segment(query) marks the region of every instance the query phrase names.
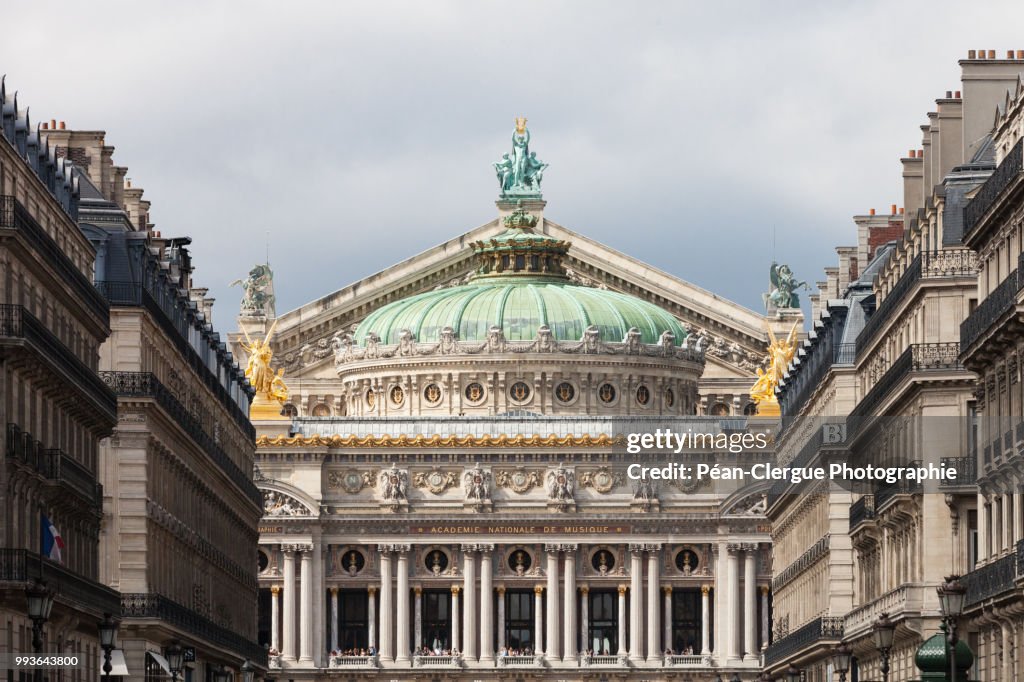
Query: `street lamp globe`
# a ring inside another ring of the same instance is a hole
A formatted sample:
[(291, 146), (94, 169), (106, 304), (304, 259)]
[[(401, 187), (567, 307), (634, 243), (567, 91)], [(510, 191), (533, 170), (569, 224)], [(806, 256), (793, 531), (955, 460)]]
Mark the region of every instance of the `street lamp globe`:
[(183, 666), (183, 660), (184, 652), (179, 643), (175, 641), (171, 645), (167, 647), (166, 656), (172, 677), (174, 679), (181, 670)]
[(946, 577), (946, 582), (941, 586), (937, 588), (942, 614), (945, 618), (957, 619), (962, 615), (966, 596), (966, 589), (961, 582), (958, 575), (951, 575)]
[(54, 600), (53, 593), (47, 587), (45, 582), (41, 581), (37, 581), (27, 590), (28, 610), (28, 614), (31, 619), (35, 621), (45, 621), (49, 619)]
[(107, 613), (99, 625), (99, 636), (101, 648), (105, 650), (113, 650), (116, 646), (116, 636), (118, 629), (118, 623), (112, 619), (111, 614)]
[(255, 669), (251, 662), (247, 659), (242, 665), (240, 669), (242, 674), (242, 678), (243, 682), (254, 682), (255, 674)]
[(876, 649), (880, 651), (886, 651), (891, 649), (894, 641), (895, 625), (889, 618), (887, 613), (883, 612), (873, 626), (873, 636)]

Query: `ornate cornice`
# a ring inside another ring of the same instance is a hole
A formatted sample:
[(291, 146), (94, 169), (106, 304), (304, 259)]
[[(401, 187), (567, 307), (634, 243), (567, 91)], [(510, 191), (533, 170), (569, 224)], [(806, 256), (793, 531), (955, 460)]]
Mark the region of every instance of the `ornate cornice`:
[(318, 447), (358, 447), (362, 448), (423, 447), (461, 447), (470, 448), (493, 447), (609, 447), (624, 444), (624, 438), (606, 434), (574, 436), (558, 436), (553, 434), (545, 437), (537, 435), (457, 436), (423, 435), (375, 436), (323, 436), (316, 434), (310, 436), (271, 436), (263, 435), (256, 438), (257, 448), (286, 447), (293, 448)]

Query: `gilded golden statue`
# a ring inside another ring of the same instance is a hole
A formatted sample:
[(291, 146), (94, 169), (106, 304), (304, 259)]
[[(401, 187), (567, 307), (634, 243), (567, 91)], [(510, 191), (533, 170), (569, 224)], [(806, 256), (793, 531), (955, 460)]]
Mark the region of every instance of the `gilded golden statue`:
[(794, 357), (797, 349), (797, 341), (798, 323), (794, 323), (792, 330), (786, 338), (782, 340), (777, 339), (772, 329), (768, 327), (769, 343), (767, 363), (767, 370), (757, 369), (758, 379), (750, 391), (750, 395), (756, 404), (758, 415), (776, 416), (781, 412), (775, 393), (786, 369)]
[(280, 418), (281, 406), (288, 398), (289, 393), (283, 379), (283, 368), (276, 372), (270, 367), (273, 354), (270, 342), (278, 320), (274, 320), (264, 339), (252, 339), (243, 328), (246, 340), (242, 346), (248, 354), (248, 359), (245, 374), (256, 393), (250, 412), (250, 417), (254, 419)]

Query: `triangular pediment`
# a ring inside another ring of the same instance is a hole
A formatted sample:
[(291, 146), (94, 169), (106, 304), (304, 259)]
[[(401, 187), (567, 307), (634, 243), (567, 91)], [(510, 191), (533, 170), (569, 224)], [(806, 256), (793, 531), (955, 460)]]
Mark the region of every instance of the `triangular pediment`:
[[(502, 233), (505, 228), (496, 219), (278, 317), (272, 344), (275, 358), (292, 378), (327, 378), (334, 374), (330, 340), (336, 333), (353, 331), (360, 321), (380, 306), (418, 293), (461, 283), (477, 267), (470, 243)], [(579, 283), (619, 291), (648, 301), (665, 309), (694, 330), (701, 330), (708, 335), (708, 374), (720, 377), (747, 377), (753, 375), (764, 354), (767, 339), (762, 315), (569, 229), (545, 218), (538, 229), (547, 235), (572, 242), (568, 263), (571, 278)]]

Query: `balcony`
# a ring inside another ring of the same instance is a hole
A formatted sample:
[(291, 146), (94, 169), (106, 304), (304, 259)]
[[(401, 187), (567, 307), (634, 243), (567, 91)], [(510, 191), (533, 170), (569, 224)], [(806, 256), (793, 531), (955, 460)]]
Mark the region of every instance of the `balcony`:
[(868, 494), (863, 496), (850, 506), (849, 517), (849, 530), (851, 535), (858, 526), (875, 518), (875, 500), (873, 495)]
[(664, 666), (671, 668), (707, 668), (712, 666), (712, 657), (709, 655), (673, 655), (665, 656)]
[(413, 661), (414, 667), (421, 668), (460, 668), (462, 662), (460, 655), (418, 655), (413, 657)]
[(791, 659), (806, 649), (821, 643), (837, 644), (844, 637), (844, 621), (842, 617), (820, 616), (769, 645), (765, 651), (764, 660), (766, 667)]
[(1012, 272), (993, 290), (984, 298), (978, 306), (961, 324), (960, 328), (961, 346), (966, 354), (977, 342), (984, 335), (1003, 317), (1015, 309), (1017, 294), (1023, 281), (1018, 283), (1018, 275), (1019, 269)]
[(55, 600), (74, 609), (89, 611), (98, 619), (104, 613), (116, 613), (120, 610), (118, 593), (110, 588), (77, 573), (60, 564), (29, 550), (12, 548), (0, 548), (0, 583), (22, 583), (25, 587), (41, 575), (49, 587), (56, 590)]
[(1009, 554), (968, 573), (961, 579), (967, 591), (965, 604), (969, 606), (1015, 590), (1015, 581), (1018, 575), (1018, 558), (1022, 550), (1018, 542), (1017, 553)]
[(66, 487), (79, 495), (93, 507), (102, 507), (102, 487), (97, 481), (93, 473), (70, 456), (59, 449), (45, 449), (42, 443), (34, 439), (30, 433), (22, 431), (18, 424), (7, 423), (5, 455), (9, 458), (15, 460), (35, 471), (50, 481)]
[(112, 612), (120, 612), (123, 618), (159, 620), (173, 627), (183, 630), (204, 643), (225, 648), (236, 654), (243, 659), (248, 658), (260, 667), (266, 667), (268, 663), (268, 652), (263, 647), (226, 627), (217, 624), (198, 613), (158, 594), (142, 593), (125, 593), (120, 595), (120, 607)]
[(538, 654), (536, 655), (518, 655), (498, 656), (496, 660), (497, 667), (531, 668), (544, 666), (544, 660), (542, 655)]
[(117, 419), (117, 407), (116, 398), (92, 369), (66, 347), (54, 334), (22, 305), (1, 304), (0, 309), (0, 346), (26, 347), (31, 349), (37, 359), (52, 369), (62, 382), (75, 389), (78, 395), (82, 397), (88, 406), (100, 413), (106, 426), (112, 428)]
[(22, 235), (27, 242), (54, 270), (61, 281), (70, 286), (74, 293), (75, 300), (85, 306), (106, 324), (109, 316), (109, 309), (105, 300), (94, 288), (89, 280), (74, 264), (59, 246), (13, 196), (0, 195), (0, 229), (11, 229)]
[(963, 366), (959, 360), (960, 343), (955, 342), (913, 344), (897, 358), (851, 412), (850, 417), (862, 417), (872, 415), (888, 394), (913, 372), (962, 370)]
[(971, 233), (981, 226), (982, 220), (999, 201), (1003, 196), (1007, 188), (1021, 177), (1024, 172), (1024, 154), (1021, 153), (1023, 140), (1017, 142), (963, 210), (964, 236), (970, 236), (972, 242), (979, 237)]
[[(164, 291), (169, 285), (154, 284), (151, 289), (138, 282), (116, 281), (102, 281), (96, 283), (96, 289), (115, 307), (145, 307), (187, 362), (192, 370), (228, 412), (236, 424), (251, 438), (255, 439), (255, 431), (248, 417), (247, 408), (243, 409), (231, 396), (218, 377), (208, 366), (189, 340), (192, 326), (177, 301)], [(229, 376), (234, 372), (234, 368), (226, 363), (222, 353), (217, 353), (217, 361)], [(199, 331), (205, 343), (213, 343), (210, 331)], [(244, 383), (244, 378), (239, 371), (240, 377)]]
[(210, 435), (206, 433), (198, 417), (187, 410), (175, 396), (150, 372), (118, 372), (104, 371), (99, 374), (103, 381), (118, 397), (137, 398), (152, 398), (163, 411), (187, 433), (204, 453), (208, 454), (213, 461), (238, 488), (258, 506), (262, 507), (262, 495), (251, 480), (231, 459)]
[(886, 613), (895, 620), (908, 615), (919, 615), (923, 609), (925, 591), (926, 587), (921, 584), (905, 584), (848, 613), (844, 618), (844, 637), (851, 639), (868, 634), (872, 631), (872, 627), (882, 613)]
[[(881, 483), (875, 488), (874, 499), (876, 513), (880, 512), (893, 499), (899, 495), (909, 495), (918, 494), (923, 492), (923, 484), (919, 481), (900, 480), (892, 483), (885, 482)], [(912, 460), (905, 465), (910, 468), (914, 468), (922, 466), (921, 460)]]
[(944, 468), (952, 468), (956, 470), (958, 477), (954, 480), (944, 480), (939, 483), (940, 488), (954, 488), (962, 486), (975, 487), (977, 482), (977, 457), (970, 455), (962, 457), (945, 457), (940, 459), (940, 465)]
[[(333, 656), (329, 658), (329, 668), (356, 669), (374, 669), (378, 667), (378, 656)], [(278, 660), (278, 666), (271, 665), (271, 667), (281, 667)]]

